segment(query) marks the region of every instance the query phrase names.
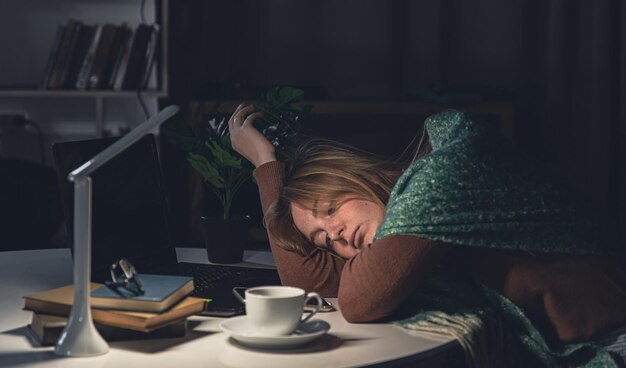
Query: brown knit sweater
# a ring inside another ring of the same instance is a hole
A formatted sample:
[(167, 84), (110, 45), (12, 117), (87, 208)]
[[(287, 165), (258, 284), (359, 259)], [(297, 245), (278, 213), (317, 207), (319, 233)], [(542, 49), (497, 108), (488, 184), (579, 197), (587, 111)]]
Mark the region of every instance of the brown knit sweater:
[[(324, 252), (314, 252), (309, 258), (279, 248), (270, 238), (271, 248), (282, 283), (321, 293), (324, 297), (337, 297), (344, 317), (350, 322), (370, 322), (386, 317), (396, 310), (429, 271), (439, 262), (453, 262), (479, 281), (504, 295), (521, 308), (549, 342), (571, 342), (587, 340), (626, 321), (626, 272), (606, 257), (538, 255), (462, 247), (412, 236), (397, 235), (381, 239), (366, 247), (356, 256), (348, 260), (339, 259)], [(259, 188), (263, 211), (277, 199), (283, 176), (283, 164), (276, 161), (259, 166), (254, 172)]]

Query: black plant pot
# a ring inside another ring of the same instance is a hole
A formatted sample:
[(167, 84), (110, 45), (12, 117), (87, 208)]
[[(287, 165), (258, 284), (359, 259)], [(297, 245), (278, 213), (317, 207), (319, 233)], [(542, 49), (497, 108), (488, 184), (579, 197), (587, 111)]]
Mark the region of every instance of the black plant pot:
[(221, 217), (206, 217), (202, 216), (204, 238), (209, 261), (213, 263), (221, 263), (226, 264), (242, 262), (243, 256), (244, 246), (247, 240), (247, 236), (250, 223), (250, 218), (241, 216), (235, 217), (226, 220)]

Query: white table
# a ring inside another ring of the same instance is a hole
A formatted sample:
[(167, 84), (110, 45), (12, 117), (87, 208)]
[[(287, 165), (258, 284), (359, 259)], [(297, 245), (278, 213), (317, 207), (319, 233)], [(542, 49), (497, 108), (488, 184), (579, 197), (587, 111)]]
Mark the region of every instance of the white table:
[[(339, 312), (321, 313), (317, 316), (332, 325), (328, 333), (305, 347), (279, 351), (263, 351), (243, 347), (230, 339), (218, 329), (221, 318), (198, 316), (191, 317), (189, 322), (190, 332), (183, 338), (142, 340), (110, 343), (110, 352), (102, 356), (90, 358), (63, 358), (53, 355), (53, 347), (34, 347), (27, 336), (26, 327), (31, 318), (31, 312), (22, 311), (24, 295), (72, 283), (72, 269), (70, 252), (66, 249), (53, 249), (4, 252), (0, 252), (0, 367), (116, 367), (174, 367), (178, 368), (199, 367), (300, 367), (353, 367), (380, 364), (384, 366), (419, 361), (421, 366), (431, 367), (440, 366), (446, 352), (456, 345), (455, 341), (409, 332), (389, 324), (351, 324), (346, 322)], [(270, 264), (272, 258), (254, 251), (245, 255), (246, 264)], [(197, 249), (179, 249), (179, 260), (191, 259), (198, 260)]]

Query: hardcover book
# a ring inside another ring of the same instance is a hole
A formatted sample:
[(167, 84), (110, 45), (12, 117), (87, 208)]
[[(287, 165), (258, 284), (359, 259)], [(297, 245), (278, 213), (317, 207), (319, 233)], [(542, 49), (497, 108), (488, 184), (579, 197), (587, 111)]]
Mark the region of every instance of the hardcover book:
[(134, 37), (134, 32), (130, 28), (128, 31), (129, 34), (122, 54), (120, 57), (119, 63), (116, 67), (116, 70), (114, 74), (114, 79), (112, 87), (115, 90), (122, 90), (122, 86), (125, 78), (128, 62), (131, 54)]
[[(122, 24), (118, 30), (118, 34), (116, 39), (116, 43), (114, 49), (115, 53), (114, 57), (114, 61), (110, 75), (106, 84), (106, 88), (113, 89), (114, 87), (116, 78), (119, 73), (123, 73), (122, 66), (124, 58), (126, 51), (132, 45), (128, 42), (131, 41), (132, 31), (126, 24)], [(124, 71), (126, 66), (123, 66)]]
[[(149, 332), (173, 322), (204, 311), (207, 300), (188, 296), (165, 312), (159, 313), (138, 312), (121, 310), (109, 310), (92, 308), (92, 317), (95, 322), (106, 325), (130, 329), (140, 331)], [(73, 302), (73, 285), (68, 285), (63, 287), (44, 291), (25, 296), (24, 310), (48, 314), (63, 316), (69, 316)], [(101, 284), (91, 283), (90, 292), (102, 286)]]
[(98, 46), (103, 27), (99, 25), (95, 25), (95, 30), (88, 49), (86, 54), (84, 58), (79, 72), (76, 81), (76, 88), (79, 90), (86, 90), (87, 85), (94, 59)]
[(47, 63), (42, 82), (41, 83), (40, 88), (45, 89), (48, 87), (49, 82), (54, 66), (56, 62), (56, 56), (60, 47), (66, 27), (62, 25), (58, 26), (54, 42), (49, 55)]
[(65, 61), (61, 69), (59, 79), (57, 82), (57, 88), (64, 88), (66, 82), (69, 77), (69, 74), (71, 70), (73, 61), (76, 57), (76, 53), (80, 36), (80, 34), (85, 26), (81, 21), (74, 21), (73, 28), (72, 37), (69, 43), (67, 54), (65, 57)]
[(142, 274), (140, 276), (145, 292), (140, 295), (136, 295), (133, 291), (123, 287), (102, 286), (91, 293), (91, 306), (97, 308), (153, 312), (160, 312), (169, 308), (194, 290), (193, 277), (164, 275)]
[[(173, 322), (150, 332), (144, 332), (95, 323), (96, 328), (103, 338), (109, 342), (118, 341), (184, 337), (187, 331), (187, 319), (185, 318)], [(55, 344), (67, 324), (67, 317), (38, 313), (33, 313), (31, 323), (27, 326), (41, 346), (51, 346)]]
[(70, 52), (71, 44), (74, 39), (74, 35), (76, 32), (77, 21), (70, 19), (65, 26), (62, 38), (55, 55), (55, 62), (47, 82), (47, 88), (52, 89), (57, 89), (61, 87), (61, 79), (63, 71), (66, 66), (68, 56)]
[(95, 32), (95, 26), (86, 25), (82, 25), (78, 31), (77, 40), (71, 55), (68, 61), (68, 65), (67, 72), (62, 81), (62, 87), (65, 89), (74, 89), (81, 69), (86, 56), (93, 39)]
[(145, 62), (148, 46), (153, 31), (151, 26), (140, 24), (135, 31), (128, 61), (122, 85), (122, 89), (127, 90), (135, 90), (141, 88), (141, 79), (143, 75), (143, 69)]
[(156, 24), (151, 27), (151, 32), (149, 40), (146, 48), (146, 52), (143, 64), (142, 71), (141, 69), (142, 74), (139, 88), (144, 89), (148, 87), (150, 75), (154, 65), (156, 56), (156, 52), (159, 38), (159, 28)]
[(100, 35), (100, 39), (94, 55), (90, 72), (87, 81), (87, 88), (92, 89), (101, 89), (108, 80), (107, 75), (107, 70), (112, 69), (112, 65), (114, 62), (112, 52), (113, 45), (114, 45), (117, 33), (119, 27), (115, 25), (107, 23), (103, 27)]

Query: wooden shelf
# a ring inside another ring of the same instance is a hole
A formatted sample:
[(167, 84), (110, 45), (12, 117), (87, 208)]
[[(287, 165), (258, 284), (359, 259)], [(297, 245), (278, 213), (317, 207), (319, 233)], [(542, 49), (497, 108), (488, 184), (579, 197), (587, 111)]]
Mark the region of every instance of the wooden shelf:
[[(13, 97), (18, 98), (90, 98), (94, 100), (95, 104), (95, 115), (96, 135), (102, 136), (104, 129), (104, 100), (112, 98), (131, 98), (136, 97), (137, 91), (92, 90), (53, 90), (31, 89), (0, 89), (0, 98), (4, 97), (9, 98)], [(140, 93), (144, 97), (167, 97), (167, 92), (164, 90), (145, 90)]]
[[(312, 105), (312, 113), (316, 115), (431, 115), (450, 107), (443, 103), (420, 101), (403, 102), (376, 100), (328, 100), (326, 101), (306, 101), (302, 103)], [(461, 108), (465, 111), (478, 114), (494, 115), (499, 118), (502, 134), (507, 137), (512, 137), (514, 132), (513, 119), (513, 105), (509, 102), (484, 102), (482, 103), (454, 104), (457, 108)], [(192, 112), (212, 113), (222, 115), (230, 115), (242, 101), (218, 100), (206, 100), (204, 101), (192, 101), (190, 107)]]

